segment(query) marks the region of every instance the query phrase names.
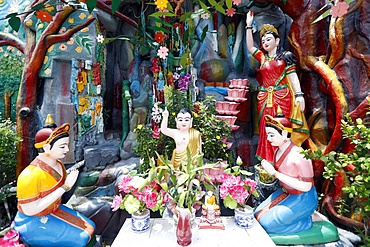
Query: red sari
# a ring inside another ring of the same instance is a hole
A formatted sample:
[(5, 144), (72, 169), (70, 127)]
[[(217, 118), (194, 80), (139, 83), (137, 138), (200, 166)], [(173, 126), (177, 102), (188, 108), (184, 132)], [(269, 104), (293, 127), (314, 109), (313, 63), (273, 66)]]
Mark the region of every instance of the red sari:
[(259, 134), (260, 136), (256, 155), (259, 160), (265, 159), (271, 162), (273, 161), (274, 150), (270, 143), (267, 139), (264, 116), (268, 115), (275, 116), (279, 105), (283, 113), (293, 123), (293, 131), (291, 139), (296, 145), (300, 146), (305, 139), (307, 139), (309, 133), (304, 115), (296, 105), (295, 107), (295, 98), (293, 90), (287, 76), (288, 74), (296, 72), (294, 64), (287, 66), (283, 59), (269, 61), (266, 55), (259, 49), (252, 55), (262, 64), (258, 70), (257, 79), (261, 87), (257, 96), (258, 104), (258, 116)]

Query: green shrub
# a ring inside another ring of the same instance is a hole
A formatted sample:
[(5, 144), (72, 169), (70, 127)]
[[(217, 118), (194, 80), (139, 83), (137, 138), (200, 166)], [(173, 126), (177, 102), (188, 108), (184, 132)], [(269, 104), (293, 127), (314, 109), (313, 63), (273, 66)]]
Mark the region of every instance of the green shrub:
[[(3, 179), (0, 182), (0, 188), (15, 180), (16, 176), (16, 160), (17, 150), (16, 145), (22, 140), (15, 134), (15, 125), (9, 120), (2, 120), (0, 123), (0, 174)], [(0, 192), (0, 201), (4, 200), (6, 196)]]

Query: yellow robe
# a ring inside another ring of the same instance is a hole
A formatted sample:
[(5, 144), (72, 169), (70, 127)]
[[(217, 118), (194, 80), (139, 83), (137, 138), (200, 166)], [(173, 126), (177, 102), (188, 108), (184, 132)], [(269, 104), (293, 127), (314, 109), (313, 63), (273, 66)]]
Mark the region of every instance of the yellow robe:
[[(191, 157), (193, 157), (199, 153), (200, 149), (200, 142), (201, 136), (199, 131), (195, 129), (192, 128), (188, 130), (189, 136), (189, 142), (187, 148), (189, 149)], [(175, 149), (174, 148), (172, 156), (171, 163), (174, 167), (176, 170), (180, 165), (182, 160), (187, 160), (187, 149), (181, 152), (179, 152)]]

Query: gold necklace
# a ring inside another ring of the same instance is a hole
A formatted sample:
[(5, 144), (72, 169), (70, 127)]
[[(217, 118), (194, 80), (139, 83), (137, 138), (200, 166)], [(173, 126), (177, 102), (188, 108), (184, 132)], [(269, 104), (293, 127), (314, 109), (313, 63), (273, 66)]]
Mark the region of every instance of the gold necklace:
[(276, 56), (276, 54), (271, 57), (267, 54), (266, 55), (266, 60), (269, 62), (273, 60), (274, 60), (274, 59)]

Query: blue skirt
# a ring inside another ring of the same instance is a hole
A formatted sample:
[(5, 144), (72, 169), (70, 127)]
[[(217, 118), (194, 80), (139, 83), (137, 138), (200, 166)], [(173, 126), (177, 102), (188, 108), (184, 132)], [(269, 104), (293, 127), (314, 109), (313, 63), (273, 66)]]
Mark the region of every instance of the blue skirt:
[(95, 227), (95, 223), (83, 215), (61, 204), (56, 214), (50, 214), (43, 216), (28, 216), (18, 211), (14, 220), (14, 229), (20, 233), (21, 241), (27, 244), (31, 247), (44, 247), (49, 246), (58, 247), (67, 246), (82, 247), (86, 246), (92, 237)]
[[(299, 194), (290, 194), (283, 200), (276, 205), (272, 207), (264, 214), (259, 218), (259, 222), (268, 234), (291, 234), (310, 229), (312, 226), (312, 221), (311, 216), (318, 206), (318, 199), (315, 187), (313, 186), (310, 191)], [(281, 194), (284, 193), (281, 188), (273, 193), (255, 209), (255, 215), (257, 213)]]

